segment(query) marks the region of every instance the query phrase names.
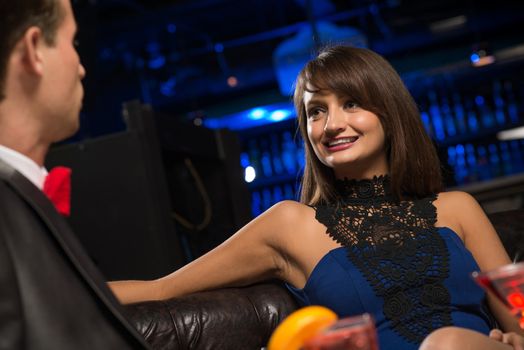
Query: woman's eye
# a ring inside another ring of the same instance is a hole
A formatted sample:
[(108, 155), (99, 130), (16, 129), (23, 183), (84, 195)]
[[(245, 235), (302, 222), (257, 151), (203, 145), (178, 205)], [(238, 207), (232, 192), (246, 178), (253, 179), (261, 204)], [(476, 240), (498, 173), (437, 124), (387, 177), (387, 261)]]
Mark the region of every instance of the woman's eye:
[(359, 107), (357, 103), (353, 102), (349, 102), (351, 101), (345, 103), (345, 108), (348, 109), (355, 109)]
[(319, 117), (322, 112), (322, 109), (318, 108), (313, 108), (309, 110), (308, 110), (307, 114), (308, 118), (312, 118), (314, 119)]

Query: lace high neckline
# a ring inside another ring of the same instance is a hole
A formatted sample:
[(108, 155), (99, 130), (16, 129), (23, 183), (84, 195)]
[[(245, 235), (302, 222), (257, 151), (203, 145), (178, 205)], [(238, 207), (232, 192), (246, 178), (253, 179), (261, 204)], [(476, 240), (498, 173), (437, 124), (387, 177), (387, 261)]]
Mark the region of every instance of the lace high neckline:
[(335, 188), (341, 199), (369, 199), (379, 197), (385, 197), (391, 195), (390, 179), (389, 175), (382, 175), (378, 176), (375, 176), (371, 179), (347, 179), (349, 178), (335, 180)]
[(445, 242), (435, 227), (436, 217), (436, 209), (433, 203), (437, 195), (421, 198), (407, 199), (396, 201), (391, 193), (390, 178), (386, 175), (362, 180), (336, 180), (335, 185), (338, 198), (337, 203), (329, 203), (316, 206), (316, 219), (326, 226), (326, 233), (347, 249), (347, 256), (369, 283), (378, 298), (384, 299), (382, 314), (391, 324), (391, 329), (408, 341), (419, 345), (432, 330), (452, 324), (450, 301), (450, 294), (443, 283), (449, 275), (449, 253)]

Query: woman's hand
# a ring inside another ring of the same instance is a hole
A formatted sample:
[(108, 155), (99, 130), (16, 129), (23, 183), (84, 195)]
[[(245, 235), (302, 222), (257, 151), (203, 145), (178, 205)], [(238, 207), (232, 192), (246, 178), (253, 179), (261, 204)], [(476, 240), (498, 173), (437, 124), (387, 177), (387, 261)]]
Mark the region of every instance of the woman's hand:
[(497, 329), (492, 329), (489, 335), (490, 339), (491, 338), (512, 346), (514, 350), (524, 350), (524, 337), (514, 332), (503, 333), (501, 330)]

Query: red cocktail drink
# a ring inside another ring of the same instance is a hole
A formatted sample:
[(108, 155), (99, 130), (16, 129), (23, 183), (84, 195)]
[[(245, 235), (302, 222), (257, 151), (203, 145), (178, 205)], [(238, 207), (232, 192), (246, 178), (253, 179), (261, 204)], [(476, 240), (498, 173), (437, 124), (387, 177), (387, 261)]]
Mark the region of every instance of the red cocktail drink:
[(474, 272), (472, 275), (476, 282), (485, 289), (491, 292), (505, 304), (515, 316), (519, 318), (520, 323), (520, 327), (524, 329), (524, 262), (514, 264), (509, 264), (493, 270), (485, 272)]
[(373, 319), (368, 313), (363, 315), (341, 319), (318, 335), (306, 342), (302, 350), (378, 350), (378, 346), (377, 335)]

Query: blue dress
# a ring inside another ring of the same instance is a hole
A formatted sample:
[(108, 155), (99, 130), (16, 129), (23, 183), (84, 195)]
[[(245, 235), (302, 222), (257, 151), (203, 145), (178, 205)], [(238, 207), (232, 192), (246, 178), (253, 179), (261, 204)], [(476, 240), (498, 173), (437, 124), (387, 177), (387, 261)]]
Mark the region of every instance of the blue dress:
[(346, 181), (337, 186), (342, 186), (343, 200), (337, 204), (315, 207), (317, 220), (327, 227), (327, 233), (343, 246), (327, 253), (314, 268), (303, 289), (287, 285), (301, 305), (321, 305), (330, 308), (341, 318), (369, 312), (374, 317), (381, 350), (406, 350), (417, 349), (425, 337), (434, 330), (446, 326), (458, 326), (488, 334), (490, 329), (494, 327), (493, 319), (485, 304), (485, 293), (470, 277), (471, 272), (479, 270), (478, 265), (457, 234), (449, 228), (435, 228), (436, 210), (432, 203), (436, 197), (397, 203), (388, 194), (389, 178), (380, 177), (372, 180)]
[[(290, 290), (302, 305), (323, 305), (335, 311), (340, 318), (361, 314), (367, 312), (373, 315), (376, 324), (381, 350), (403, 350), (418, 349), (419, 343), (409, 342), (390, 328), (390, 321), (386, 319), (382, 311), (383, 300), (377, 298), (367, 281), (347, 257), (346, 248), (340, 247), (330, 251), (321, 259), (312, 272), (304, 288), (300, 289), (287, 285)], [(493, 326), (491, 316), (483, 303), (485, 294), (470, 277), (470, 273), (479, 269), (471, 254), (465, 247), (460, 238), (450, 228), (438, 228), (440, 235), (444, 238), (450, 254), (450, 276), (445, 280), (444, 285), (451, 293), (451, 313), (453, 325), (475, 330), (487, 334)]]

